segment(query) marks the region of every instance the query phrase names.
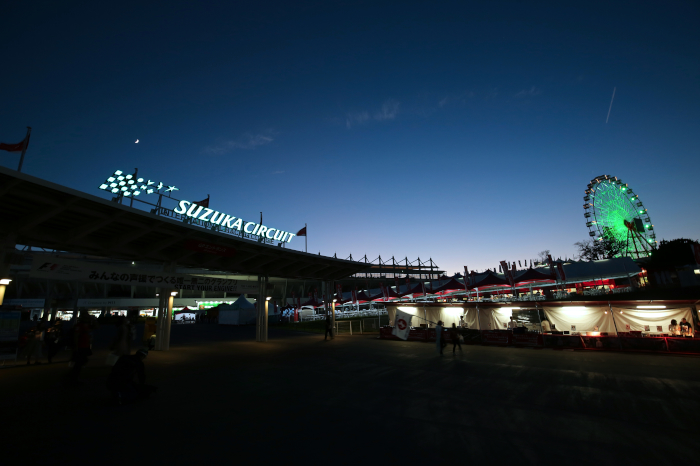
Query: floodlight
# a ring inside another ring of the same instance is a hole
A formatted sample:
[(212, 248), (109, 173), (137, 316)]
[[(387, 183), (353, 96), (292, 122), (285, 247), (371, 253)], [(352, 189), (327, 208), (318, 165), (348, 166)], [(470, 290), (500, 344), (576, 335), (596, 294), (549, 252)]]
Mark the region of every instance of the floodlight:
[(641, 305), (643, 306), (638, 306), (635, 308), (640, 309), (664, 309), (667, 307), (664, 305)]
[(123, 172), (119, 170), (117, 170), (113, 173), (116, 175), (121, 175)]
[(266, 297), (267, 302), (268, 301), (271, 300), (271, 297)]
[(127, 191), (125, 191), (124, 194), (124, 196), (128, 196), (132, 194), (131, 193)]
[(176, 291), (172, 291), (171, 293), (171, 297), (172, 295), (173, 297), (177, 295), (179, 293)]
[(119, 192), (119, 189), (115, 188), (111, 190), (112, 193), (116, 193), (115, 194)]
[(109, 186), (113, 188), (118, 186), (118, 184), (116, 183), (111, 183)]
[(136, 180), (140, 183), (141, 183), (145, 180), (143, 178), (139, 178)]
[(9, 285), (12, 280), (10, 279), (0, 279), (0, 285)]
[(127, 174), (126, 179), (130, 179), (134, 177), (132, 175), (128, 175)]
[(123, 180), (126, 178), (123, 176), (118, 176), (117, 179), (119, 180)]
[(108, 185), (107, 184), (104, 184), (100, 185), (99, 189), (100, 189), (104, 190), (108, 188)]
[(124, 186), (127, 184), (125, 183), (127, 182), (121, 181), (119, 183), (120, 186)]
[(134, 194), (136, 196), (137, 196), (142, 192), (138, 191), (134, 191), (133, 195)]
[(116, 180), (117, 179), (113, 177), (109, 177), (107, 180), (108, 182), (112, 182)]

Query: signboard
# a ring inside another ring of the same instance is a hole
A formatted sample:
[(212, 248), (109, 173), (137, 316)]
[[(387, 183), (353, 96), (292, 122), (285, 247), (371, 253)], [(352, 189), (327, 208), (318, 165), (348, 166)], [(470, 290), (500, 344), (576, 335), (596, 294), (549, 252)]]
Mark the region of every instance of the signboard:
[(26, 309), (33, 308), (44, 308), (45, 304), (45, 299), (3, 299), (3, 305), (8, 305), (21, 306)]
[(258, 290), (257, 282), (211, 277), (196, 276), (184, 274), (145, 270), (135, 268), (114, 266), (110, 264), (93, 263), (73, 261), (51, 257), (52, 258), (36, 257), (34, 259), (29, 275), (33, 277), (48, 279), (124, 285), (129, 285), (199, 291), (219, 291), (244, 294), (246, 293), (257, 294)]
[(185, 242), (184, 247), (189, 250), (200, 252), (227, 257), (231, 257), (235, 255), (236, 251), (234, 248), (227, 247), (203, 241), (195, 240), (189, 240)]
[(16, 360), (18, 348), (20, 321), (21, 317), (21, 311), (0, 311), (0, 359), (12, 359)]

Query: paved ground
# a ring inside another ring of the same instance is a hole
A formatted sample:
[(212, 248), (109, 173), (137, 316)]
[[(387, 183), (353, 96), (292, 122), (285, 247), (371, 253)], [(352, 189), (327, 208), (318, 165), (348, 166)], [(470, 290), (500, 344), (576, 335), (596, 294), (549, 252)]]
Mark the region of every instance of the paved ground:
[[(107, 352), (98, 350), (84, 373), (85, 384), (77, 388), (64, 387), (59, 380), (67, 368), (65, 354), (58, 364), (0, 369), (3, 464), (38, 464), (45, 461), (61, 464), (192, 464), (252, 463), (257, 456), (261, 463), (338, 463), (377, 462), (490, 464), (514, 461), (524, 464), (689, 464), (696, 463), (700, 384), (699, 357), (521, 349), (466, 346), (461, 354), (438, 356), (432, 344), (382, 341), (366, 336), (344, 336), (325, 343), (320, 336), (273, 330), (269, 344), (254, 343), (254, 328), (235, 328), (210, 325), (174, 325), (172, 351), (151, 353), (146, 361), (149, 382), (161, 387), (153, 400), (121, 407), (110, 404), (103, 383), (108, 370), (102, 363)], [(112, 329), (101, 329), (101, 342)]]

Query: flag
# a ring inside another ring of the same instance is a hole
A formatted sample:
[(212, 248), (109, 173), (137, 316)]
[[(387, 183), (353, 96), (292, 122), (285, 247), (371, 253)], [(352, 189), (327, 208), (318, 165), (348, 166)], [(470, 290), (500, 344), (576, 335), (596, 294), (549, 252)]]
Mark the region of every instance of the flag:
[(337, 284), (336, 286), (337, 292), (337, 299), (339, 304), (343, 302), (342, 286), (341, 284)]
[(307, 236), (307, 227), (305, 226), (297, 232), (296, 236)]
[(558, 262), (560, 263), (557, 263), (557, 274), (559, 275), (559, 279), (563, 282), (567, 281), (566, 280), (566, 276), (563, 267), (562, 263)]
[(395, 278), (396, 293), (399, 295), (401, 294), (400, 291), (399, 279), (396, 275)]
[(408, 276), (407, 275), (405, 279), (407, 288), (406, 291), (407, 296), (410, 292), (410, 280)]
[(20, 142), (15, 144), (0, 143), (0, 150), (16, 153), (20, 153), (25, 150), (29, 143), (30, 133), (28, 132), (24, 139)]
[(352, 290), (352, 301), (355, 303), (359, 302), (358, 301), (358, 297), (357, 288), (356, 286), (354, 290)]
[(194, 204), (198, 204), (196, 205), (201, 206), (207, 208), (209, 207), (209, 203), (210, 197), (209, 194), (206, 199), (202, 200), (203, 201), (194, 202)]
[(519, 267), (522, 267), (522, 264), (520, 260), (518, 260), (518, 263)]
[(553, 263), (551, 255), (547, 255), (547, 262), (549, 266), (550, 270), (550, 275), (555, 276), (555, 272)]
[(514, 285), (514, 283), (513, 276), (511, 270), (508, 269), (508, 265), (506, 261), (501, 261), (501, 265), (500, 266), (503, 270), (503, 272), (509, 282), (511, 287), (515, 286)]
[(468, 289), (468, 283), (469, 271), (467, 266), (464, 266), (464, 270), (465, 274), (464, 277), (464, 281), (465, 291), (469, 290)]
[(410, 326), (412, 315), (397, 309), (395, 319), (395, 324), (393, 329), (392, 334), (403, 340), (407, 340), (410, 332)]
[(424, 282), (421, 282), (422, 291), (424, 298), (427, 294), (426, 291), (425, 284)]

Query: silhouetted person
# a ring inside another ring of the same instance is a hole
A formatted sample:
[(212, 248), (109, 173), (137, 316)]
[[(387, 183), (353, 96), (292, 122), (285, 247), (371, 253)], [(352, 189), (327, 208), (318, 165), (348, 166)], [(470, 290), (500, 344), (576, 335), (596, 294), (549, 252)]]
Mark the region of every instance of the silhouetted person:
[(56, 320), (53, 326), (49, 328), (45, 335), (45, 342), (47, 349), (47, 357), (48, 363), (51, 363), (54, 356), (59, 352), (60, 348), (60, 343), (62, 336), (62, 320)]
[(91, 345), (91, 332), (92, 328), (89, 317), (81, 317), (75, 325), (75, 329), (72, 333), (74, 338), (73, 345), (73, 355), (71, 361), (73, 365), (69, 375), (69, 380), (76, 383), (83, 368), (87, 363), (89, 358), (92, 354)]
[(125, 355), (120, 357), (112, 368), (107, 380), (107, 387), (110, 391), (115, 399), (121, 404), (127, 402), (148, 398), (157, 388), (145, 384), (145, 367), (143, 360), (148, 356), (148, 350), (141, 348), (133, 355)]
[(439, 354), (443, 355), (443, 349), (446, 345), (446, 343), (444, 339), (442, 334), (443, 332), (443, 322), (439, 320), (436, 326), (436, 348), (439, 352)]
[(450, 332), (450, 336), (452, 340), (453, 346), (453, 354), (454, 354), (457, 346), (459, 346), (460, 351), (462, 351), (461, 345), (459, 337), (460, 337), (458, 330), (455, 323), (453, 323)]
[(330, 313), (326, 315), (326, 319), (325, 332), (324, 341), (328, 339), (326, 338), (330, 335), (331, 339), (333, 339), (333, 334), (332, 330), (333, 330), (331, 317)]

